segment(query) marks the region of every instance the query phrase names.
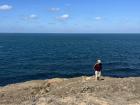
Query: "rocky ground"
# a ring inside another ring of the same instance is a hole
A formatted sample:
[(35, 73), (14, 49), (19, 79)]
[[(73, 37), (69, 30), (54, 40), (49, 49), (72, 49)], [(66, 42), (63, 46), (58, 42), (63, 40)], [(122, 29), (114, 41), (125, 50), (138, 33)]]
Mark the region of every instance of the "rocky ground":
[(0, 105), (140, 105), (140, 77), (119, 78), (102, 77), (102, 80), (98, 81), (95, 81), (93, 77), (76, 77), (78, 78), (65, 79), (61, 79), (57, 78), (48, 80), (46, 80), (28, 81), (28, 82), (9, 85), (4, 87), (0, 87)]

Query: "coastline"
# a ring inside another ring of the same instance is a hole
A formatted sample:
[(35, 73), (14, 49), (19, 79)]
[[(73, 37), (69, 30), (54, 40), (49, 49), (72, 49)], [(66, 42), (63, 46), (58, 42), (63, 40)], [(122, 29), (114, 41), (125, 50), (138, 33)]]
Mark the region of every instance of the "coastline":
[(140, 77), (117, 78), (107, 77), (102, 77), (102, 80), (98, 81), (95, 81), (93, 77), (81, 76), (83, 77), (69, 78), (71, 79), (63, 78), (57, 78), (46, 80), (35, 80), (29, 81), (22, 83), (18, 83), (9, 85), (2, 87), (0, 87), (0, 105), (51, 105), (140, 105)]

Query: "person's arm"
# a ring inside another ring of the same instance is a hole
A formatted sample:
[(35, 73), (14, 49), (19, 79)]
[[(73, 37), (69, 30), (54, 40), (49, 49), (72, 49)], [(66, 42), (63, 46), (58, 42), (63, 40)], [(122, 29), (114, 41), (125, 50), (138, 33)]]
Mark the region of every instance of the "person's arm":
[(96, 63), (93, 67), (93, 70), (95, 70)]

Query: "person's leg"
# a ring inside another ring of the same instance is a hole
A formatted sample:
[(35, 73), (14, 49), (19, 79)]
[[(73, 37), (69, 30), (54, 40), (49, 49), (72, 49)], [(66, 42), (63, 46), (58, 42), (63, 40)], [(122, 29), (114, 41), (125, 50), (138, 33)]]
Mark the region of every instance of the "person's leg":
[(100, 80), (101, 76), (101, 71), (98, 71), (98, 80)]
[(97, 80), (99, 80), (100, 76), (100, 72), (98, 70), (97, 72)]
[(95, 71), (95, 80), (97, 80), (98, 76), (98, 71)]

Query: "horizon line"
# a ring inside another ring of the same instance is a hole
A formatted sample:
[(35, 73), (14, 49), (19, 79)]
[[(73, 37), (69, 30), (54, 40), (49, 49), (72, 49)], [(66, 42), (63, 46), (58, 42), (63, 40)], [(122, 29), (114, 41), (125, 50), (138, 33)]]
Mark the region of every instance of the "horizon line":
[(58, 33), (60, 32), (56, 33), (55, 32), (53, 33), (49, 33), (45, 32), (47, 33), (43, 32), (38, 33), (40, 32), (33, 33), (35, 32), (0, 32), (0, 34), (140, 34), (140, 33), (134, 33), (136, 32), (132, 33), (123, 33), (125, 32), (121, 33), (120, 32), (112, 33), (79, 33), (77, 32), (73, 33), (75, 32), (71, 33), (66, 33), (68, 32), (65, 33), (61, 32), (63, 33)]

